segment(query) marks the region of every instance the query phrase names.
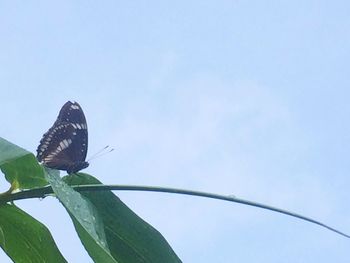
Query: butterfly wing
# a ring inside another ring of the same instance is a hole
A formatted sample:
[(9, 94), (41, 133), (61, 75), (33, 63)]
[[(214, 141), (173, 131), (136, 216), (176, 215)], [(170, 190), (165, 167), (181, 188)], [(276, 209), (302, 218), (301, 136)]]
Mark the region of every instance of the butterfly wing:
[(68, 101), (62, 108), (57, 119), (51, 128), (43, 136), (37, 150), (37, 159), (49, 167), (54, 169), (65, 170), (69, 172), (76, 172), (88, 166), (88, 164), (85, 160), (88, 146), (88, 134), (86, 120), (83, 111), (78, 103)]
[(67, 151), (67, 157), (76, 162), (81, 162), (85, 160), (87, 154), (88, 144), (88, 132), (86, 119), (82, 109), (77, 102), (72, 102), (68, 101), (62, 108), (57, 119), (59, 121), (64, 123), (65, 122), (69, 123), (74, 127), (73, 135), (72, 144), (69, 151)]
[(47, 166), (56, 169), (65, 170), (75, 162), (70, 158), (69, 152), (67, 149), (73, 144), (74, 136), (73, 134), (75, 129), (71, 124), (67, 123), (58, 122), (56, 121), (55, 123), (43, 137), (37, 150), (37, 159), (42, 162)]

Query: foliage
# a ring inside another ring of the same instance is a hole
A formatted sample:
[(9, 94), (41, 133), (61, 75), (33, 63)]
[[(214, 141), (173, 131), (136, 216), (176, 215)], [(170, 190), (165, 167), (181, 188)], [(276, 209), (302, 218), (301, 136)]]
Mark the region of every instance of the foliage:
[[(70, 185), (89, 184), (102, 184), (97, 179), (90, 175), (81, 173), (67, 176), (62, 180), (57, 170), (47, 169), (38, 164), (33, 154), (5, 140), (0, 137), (0, 168), (6, 179), (11, 185), (11, 190), (33, 189), (50, 184), (56, 196), (67, 211), (73, 222), (79, 238), (92, 259), (96, 262), (126, 263), (151, 262), (181, 262), (165, 239), (160, 233), (130, 210), (121, 200), (110, 191), (98, 192), (92, 191), (81, 193), (76, 192)], [(66, 262), (56, 245), (48, 229), (41, 223), (13, 204), (1, 203), (0, 208), (0, 246), (14, 262)], [(6, 192), (1, 195), (7, 195), (11, 192)]]

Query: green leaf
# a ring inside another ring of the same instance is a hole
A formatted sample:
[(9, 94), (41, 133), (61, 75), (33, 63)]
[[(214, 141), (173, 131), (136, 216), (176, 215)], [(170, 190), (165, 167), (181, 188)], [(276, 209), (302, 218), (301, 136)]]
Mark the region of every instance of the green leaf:
[(56, 263), (67, 262), (58, 249), (48, 229), (41, 223), (14, 205), (5, 204), (0, 206), (0, 246), (13, 261), (17, 263), (41, 263), (54, 262)]
[[(182, 262), (175, 253), (162, 235), (150, 225), (139, 217), (130, 209), (116, 196), (110, 191), (85, 191), (80, 193), (87, 198), (96, 208), (103, 221), (106, 237), (110, 252), (117, 261), (121, 263), (147, 263), (165, 263)], [(70, 175), (63, 178), (69, 185), (102, 184), (97, 179), (87, 174), (79, 173), (79, 175)], [(77, 229), (78, 233), (81, 230)]]
[(9, 142), (4, 139), (0, 137), (0, 169), (5, 175), (6, 180), (11, 184), (14, 189), (18, 188), (21, 189), (29, 189), (44, 186), (48, 184), (45, 178), (43, 168), (39, 164), (33, 154), (18, 146)]
[(105, 235), (103, 223), (98, 212), (93, 204), (87, 199), (79, 193), (74, 190), (61, 179), (57, 170), (46, 168), (47, 178), (51, 185), (54, 192), (68, 212), (77, 230), (77, 232), (85, 248), (92, 259), (96, 262), (116, 263), (117, 262), (110, 253)]

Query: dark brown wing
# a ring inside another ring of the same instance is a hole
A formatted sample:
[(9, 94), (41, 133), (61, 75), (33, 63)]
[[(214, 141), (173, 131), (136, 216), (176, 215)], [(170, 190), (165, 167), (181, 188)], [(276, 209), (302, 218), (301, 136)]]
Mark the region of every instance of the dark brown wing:
[(42, 162), (47, 166), (55, 169), (71, 171), (77, 169), (71, 167), (81, 167), (85, 168), (88, 165), (85, 161), (88, 145), (88, 134), (86, 120), (83, 111), (78, 103), (68, 101), (62, 108), (53, 126), (43, 136), (37, 149), (37, 159)]

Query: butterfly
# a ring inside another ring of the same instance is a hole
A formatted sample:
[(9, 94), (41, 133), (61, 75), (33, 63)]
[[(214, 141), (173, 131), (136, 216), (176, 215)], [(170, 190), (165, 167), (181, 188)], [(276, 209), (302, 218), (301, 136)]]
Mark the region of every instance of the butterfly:
[(37, 149), (37, 158), (44, 166), (55, 169), (67, 171), (68, 174), (75, 173), (89, 166), (89, 163), (85, 161), (88, 147), (88, 133), (86, 120), (82, 109), (77, 102), (68, 101), (62, 107), (56, 120), (53, 125), (43, 136)]

